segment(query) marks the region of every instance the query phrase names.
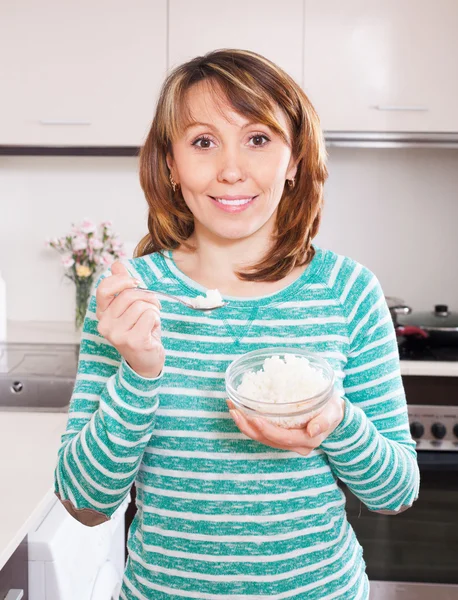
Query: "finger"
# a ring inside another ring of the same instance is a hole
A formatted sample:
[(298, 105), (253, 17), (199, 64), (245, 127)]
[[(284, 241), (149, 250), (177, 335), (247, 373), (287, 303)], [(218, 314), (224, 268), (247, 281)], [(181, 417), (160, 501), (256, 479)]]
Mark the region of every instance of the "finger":
[(236, 423), (240, 431), (255, 441), (276, 449), (287, 450), (306, 456), (313, 450), (313, 448), (303, 447), (295, 448), (288, 445), (285, 448), (285, 443), (281, 444), (278, 444), (264, 437), (259, 430), (254, 425), (252, 420), (248, 416), (237, 410), (238, 411), (231, 410), (231, 413), (237, 413), (237, 419)]
[(298, 447), (307, 445), (308, 439), (304, 429), (287, 429), (283, 427), (275, 425), (263, 418), (258, 417), (254, 420), (254, 424), (262, 437), (269, 441), (284, 447)]
[(329, 431), (339, 420), (341, 405), (340, 406), (341, 398), (336, 398), (329, 402), (318, 415), (310, 420), (307, 425), (307, 433), (311, 438), (315, 438)]
[(127, 268), (124, 263), (123, 263), (119, 260), (115, 260), (110, 267), (110, 272), (111, 270), (112, 275), (122, 275), (126, 276), (126, 275), (130, 276), (130, 274)]
[(230, 413), (240, 431), (249, 437), (256, 441), (260, 441), (259, 437), (259, 432), (256, 431), (242, 412), (243, 411), (231, 409)]
[(105, 312), (113, 319), (119, 318), (126, 312), (129, 307), (137, 302), (142, 302), (147, 303), (151, 306), (155, 307), (158, 312), (161, 308), (161, 304), (155, 295), (147, 292), (142, 292), (137, 289), (126, 289), (113, 300)]
[(155, 310), (151, 308), (148, 308), (142, 313), (133, 327), (130, 331), (131, 335), (131, 339), (148, 348), (153, 346), (156, 341), (151, 335), (153, 330), (157, 327), (160, 320)]
[(156, 306), (152, 305), (151, 303), (139, 300), (131, 304), (122, 315), (118, 318), (118, 322), (119, 328), (125, 331), (131, 330), (136, 324), (143, 313), (148, 310), (152, 310), (156, 315), (158, 320), (160, 320), (160, 315), (159, 311)]
[(99, 314), (106, 311), (116, 296), (125, 290), (134, 288), (138, 286), (137, 280), (136, 280), (129, 276), (121, 275), (110, 276), (103, 279), (97, 288), (96, 293), (97, 313), (97, 317), (100, 318)]

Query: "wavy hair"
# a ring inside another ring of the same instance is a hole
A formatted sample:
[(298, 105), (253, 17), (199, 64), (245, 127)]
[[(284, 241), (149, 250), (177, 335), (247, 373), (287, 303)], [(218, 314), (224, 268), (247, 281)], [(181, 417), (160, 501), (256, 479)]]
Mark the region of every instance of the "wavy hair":
[[(286, 184), (277, 210), (273, 244), (261, 260), (247, 269), (236, 273), (239, 279), (247, 281), (279, 281), (297, 266), (304, 266), (312, 260), (314, 253), (312, 241), (318, 232), (323, 202), (323, 187), (328, 174), (326, 164), (327, 155), (318, 115), (303, 90), (286, 72), (264, 57), (254, 52), (240, 49), (219, 49), (197, 57), (175, 68), (165, 79), (157, 103), (155, 115), (140, 154), (139, 165), (141, 186), (148, 204), (148, 234), (143, 237), (135, 249), (135, 257), (166, 250), (172, 250), (182, 245), (192, 250), (186, 242), (194, 230), (194, 217), (184, 201), (180, 187), (173, 192), (169, 179), (169, 171), (166, 160), (167, 153), (173, 156), (172, 143), (193, 119), (187, 108), (186, 93), (194, 85), (203, 81), (210, 86), (211, 91), (222, 98), (239, 114), (268, 126), (290, 145), (293, 159), (297, 167), (294, 187)], [(283, 111), (289, 126), (290, 141), (274, 114), (277, 107)]]

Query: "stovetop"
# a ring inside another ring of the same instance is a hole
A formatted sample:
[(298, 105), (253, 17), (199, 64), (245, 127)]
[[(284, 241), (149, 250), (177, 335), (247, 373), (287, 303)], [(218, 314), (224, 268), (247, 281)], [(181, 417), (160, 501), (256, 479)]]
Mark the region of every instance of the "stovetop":
[(445, 346), (435, 347), (431, 345), (427, 339), (419, 338), (404, 339), (400, 338), (398, 342), (399, 351), (401, 360), (430, 361), (445, 361), (458, 362), (458, 346)]

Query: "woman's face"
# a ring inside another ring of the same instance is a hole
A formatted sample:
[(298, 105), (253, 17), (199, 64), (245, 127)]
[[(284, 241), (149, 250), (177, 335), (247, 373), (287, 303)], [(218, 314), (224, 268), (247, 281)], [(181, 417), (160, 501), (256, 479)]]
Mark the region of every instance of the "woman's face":
[[(271, 234), (275, 220), (275, 213), (283, 192), (286, 180), (295, 176), (296, 167), (293, 163), (290, 147), (265, 124), (251, 123), (228, 106), (224, 106), (223, 115), (218, 101), (204, 85), (196, 84), (189, 90), (187, 99), (191, 113), (198, 124), (193, 124), (172, 144), (173, 158), (168, 154), (167, 162), (175, 181), (181, 185), (183, 197), (195, 220), (195, 232), (198, 236), (204, 229), (221, 239), (232, 240), (243, 239), (264, 228)], [(286, 117), (279, 108), (276, 115), (284, 130), (288, 131)]]

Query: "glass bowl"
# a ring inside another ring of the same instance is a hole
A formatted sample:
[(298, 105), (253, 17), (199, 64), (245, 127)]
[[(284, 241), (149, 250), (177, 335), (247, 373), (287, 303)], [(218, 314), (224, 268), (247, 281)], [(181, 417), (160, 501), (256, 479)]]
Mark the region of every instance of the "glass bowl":
[[(331, 397), (333, 392), (335, 377), (334, 372), (329, 363), (317, 354), (301, 348), (279, 347), (269, 347), (247, 353), (234, 360), (227, 369), (225, 377), (226, 389), (229, 398), (237, 408), (244, 412), (249, 417), (261, 417), (276, 425), (288, 428), (295, 428), (304, 426), (310, 419), (320, 412)], [(249, 371), (258, 371), (262, 369), (265, 359), (275, 356), (282, 358), (287, 354), (293, 355), (308, 359), (312, 367), (320, 371), (326, 381), (322, 390), (317, 394), (290, 402), (271, 402), (261, 401), (245, 397), (237, 391), (244, 374)]]

